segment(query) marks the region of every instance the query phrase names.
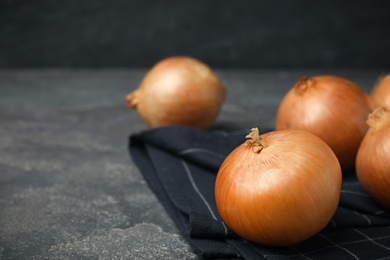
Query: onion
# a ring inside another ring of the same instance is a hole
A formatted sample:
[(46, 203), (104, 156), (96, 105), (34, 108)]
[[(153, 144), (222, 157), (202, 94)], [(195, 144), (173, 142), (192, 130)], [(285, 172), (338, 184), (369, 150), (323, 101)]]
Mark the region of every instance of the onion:
[(373, 110), (368, 96), (361, 88), (351, 81), (341, 77), (333, 76), (317, 76), (315, 77), (304, 77), (299, 80), (293, 88), (289, 90), (281, 102), (277, 111), (276, 126), (276, 130), (291, 129), (297, 129), (307, 131), (316, 135), (322, 139), (332, 148), (340, 162), (343, 169), (350, 169), (354, 167), (357, 150), (368, 128), (365, 122), (369, 113)]
[(387, 74), (387, 75), (379, 79), (378, 83), (376, 85), (373, 89), (370, 96), (375, 107), (385, 106), (390, 109), (390, 74)]
[(186, 126), (203, 129), (210, 128), (215, 121), (226, 96), (226, 90), (222, 81), (211, 68), (202, 62), (193, 58), (182, 56), (174, 56), (162, 60), (152, 67), (146, 75), (137, 89), (126, 96), (128, 106), (137, 110), (144, 122), (151, 128), (158, 127), (176, 125)]
[(379, 107), (370, 114), (367, 121), (369, 128), (359, 148), (356, 160), (356, 174), (364, 189), (380, 204), (387, 209), (390, 210), (390, 109), (385, 107)]
[(334, 153), (326, 143), (316, 136), (304, 131), (296, 130), (284, 130), (270, 132), (259, 136), (258, 129), (254, 128), (247, 137), (247, 141), (233, 150), (225, 159), (218, 172), (215, 184), (215, 195), (217, 208), (224, 222), (236, 233), (247, 240), (264, 245), (273, 246), (284, 246), (296, 244), (312, 236), (324, 228), (336, 211), (340, 196), (342, 176), (339, 163)]

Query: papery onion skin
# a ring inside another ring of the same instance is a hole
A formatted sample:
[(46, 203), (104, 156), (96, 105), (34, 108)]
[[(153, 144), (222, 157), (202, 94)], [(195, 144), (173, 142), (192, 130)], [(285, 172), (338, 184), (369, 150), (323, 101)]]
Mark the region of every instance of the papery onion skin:
[(293, 245), (305, 240), (314, 235), (326, 226), (336, 211), (340, 197), (341, 183), (342, 179), (341, 168), (335, 155), (326, 143), (319, 138), (309, 133), (298, 130), (283, 130), (266, 133), (260, 136), (262, 146), (247, 141), (232, 151), (223, 162), (218, 172), (215, 185), (215, 195), (217, 208), (224, 222), (235, 232), (240, 236), (248, 240), (262, 245), (273, 246), (284, 246)]
[(375, 107), (386, 106), (384, 107), (390, 108), (390, 74), (387, 74), (379, 79), (378, 82), (373, 89), (370, 94), (370, 96)]
[(379, 107), (372, 112), (367, 121), (369, 128), (359, 148), (356, 160), (356, 173), (359, 180), (363, 187), (371, 196), (374, 200), (387, 209), (390, 210), (390, 109), (385, 107)]
[(316, 135), (322, 139), (332, 148), (339, 160), (343, 170), (349, 170), (354, 168), (357, 151), (362, 140), (368, 128), (365, 122), (369, 113), (374, 109), (367, 93), (363, 91), (360, 87), (350, 80), (341, 77), (330, 75), (307, 77), (302, 77), (293, 88), (289, 90), (282, 100), (277, 111), (276, 126), (276, 130), (291, 129), (297, 129), (307, 131)]
[(183, 56), (174, 56), (163, 59), (152, 67), (145, 76), (138, 88), (127, 96), (126, 99), (129, 107), (136, 109), (147, 126), (151, 128), (176, 125), (186, 126), (203, 129), (208, 129), (215, 123), (226, 96), (226, 89), (222, 81), (214, 71), (206, 64), (194, 58)]

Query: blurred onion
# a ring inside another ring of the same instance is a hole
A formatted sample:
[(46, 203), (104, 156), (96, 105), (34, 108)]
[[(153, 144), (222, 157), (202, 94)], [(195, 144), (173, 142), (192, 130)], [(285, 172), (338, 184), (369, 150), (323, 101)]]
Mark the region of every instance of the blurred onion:
[(300, 79), (292, 89), (290, 89), (281, 102), (278, 109), (276, 121), (276, 130), (291, 129), (297, 129), (307, 131), (316, 135), (322, 139), (332, 148), (340, 162), (343, 169), (349, 169), (354, 167), (357, 150), (368, 128), (366, 120), (372, 108), (368, 95), (358, 86), (353, 82), (344, 78), (335, 76), (318, 76), (314, 77), (304, 77)]
[(177, 125), (205, 129), (211, 127), (216, 120), (226, 96), (226, 90), (224, 84), (214, 71), (204, 63), (196, 59), (183, 56), (174, 56), (162, 60), (152, 67), (145, 76), (140, 85), (136, 90), (127, 95), (126, 100), (129, 107), (136, 109), (145, 123), (152, 128), (157, 127)]
[(369, 128), (359, 148), (356, 160), (356, 170), (357, 176), (362, 185), (371, 196), (380, 204), (387, 209), (390, 210), (390, 109), (383, 107), (379, 107), (372, 112), (367, 121)]

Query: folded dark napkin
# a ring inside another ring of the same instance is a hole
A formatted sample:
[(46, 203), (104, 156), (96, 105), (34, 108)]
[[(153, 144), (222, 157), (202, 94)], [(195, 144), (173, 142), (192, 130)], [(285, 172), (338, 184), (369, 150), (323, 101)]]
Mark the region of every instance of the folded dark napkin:
[[(195, 253), (205, 258), (284, 259), (378, 259), (390, 256), (390, 212), (377, 205), (363, 189), (359, 183), (354, 173), (344, 175), (339, 206), (334, 216), (324, 230), (311, 238), (295, 246), (276, 248), (263, 246), (246, 241), (232, 232), (221, 219), (217, 210), (214, 197), (214, 184), (217, 172), (225, 157), (236, 147), (245, 141), (245, 136), (249, 133), (250, 129), (229, 132), (221, 131), (205, 131), (182, 127), (167, 127), (144, 131), (130, 136), (129, 149), (132, 157), (150, 187), (159, 199), (178, 228), (194, 249)], [(263, 133), (269, 130), (259, 129)]]

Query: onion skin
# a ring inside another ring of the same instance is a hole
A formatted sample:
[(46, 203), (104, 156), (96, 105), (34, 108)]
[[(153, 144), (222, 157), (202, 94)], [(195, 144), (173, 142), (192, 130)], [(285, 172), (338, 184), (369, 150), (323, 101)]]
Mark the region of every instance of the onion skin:
[(356, 160), (356, 173), (359, 180), (363, 187), (371, 196), (377, 202), (388, 210), (390, 210), (390, 109), (385, 107), (379, 107), (372, 112), (367, 121), (369, 128), (359, 148)]
[(386, 106), (384, 107), (390, 108), (390, 74), (387, 74), (379, 79), (378, 82), (371, 92), (370, 96), (375, 107)]
[(151, 128), (176, 125), (186, 126), (203, 129), (210, 128), (216, 120), (226, 96), (226, 90), (222, 81), (211, 68), (204, 63), (196, 59), (183, 56), (173, 56), (162, 60), (153, 66), (148, 72), (137, 89), (126, 96), (126, 100), (129, 107), (136, 109), (147, 126)]
[(354, 168), (357, 151), (362, 140), (368, 128), (366, 120), (373, 107), (369, 97), (361, 88), (351, 81), (341, 77), (324, 75), (326, 76), (304, 77), (299, 80), (293, 88), (289, 90), (281, 102), (277, 111), (276, 126), (276, 130), (293, 129), (304, 130), (316, 135), (322, 139), (332, 148), (340, 162), (341, 166), (345, 171)]
[(270, 132), (260, 136), (259, 141), (248, 140), (230, 153), (222, 164), (218, 172), (215, 185), (215, 195), (217, 208), (224, 222), (235, 232), (240, 236), (248, 240), (262, 245), (273, 246), (284, 246), (293, 245), (305, 240), (318, 232), (325, 227), (336, 211), (340, 197), (341, 184), (342, 178), (341, 168), (335, 155), (328, 145), (319, 138), (307, 132), (296, 130), (283, 130)]

